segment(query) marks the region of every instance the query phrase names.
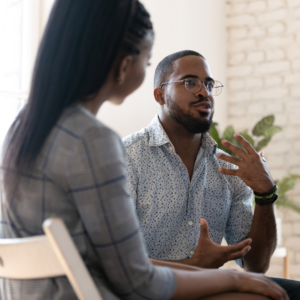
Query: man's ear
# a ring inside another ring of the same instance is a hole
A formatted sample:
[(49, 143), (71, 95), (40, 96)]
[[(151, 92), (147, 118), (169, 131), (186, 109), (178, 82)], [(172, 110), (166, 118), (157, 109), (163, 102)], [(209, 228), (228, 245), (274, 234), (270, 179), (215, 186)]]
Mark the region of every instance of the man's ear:
[(127, 75), (132, 65), (133, 58), (132, 55), (126, 55), (121, 61), (119, 65), (117, 76), (117, 80), (116, 78), (118, 84), (121, 85), (125, 82)]
[(154, 91), (154, 95), (155, 99), (158, 104), (163, 105), (165, 104), (164, 94), (164, 90), (160, 88), (156, 88)]

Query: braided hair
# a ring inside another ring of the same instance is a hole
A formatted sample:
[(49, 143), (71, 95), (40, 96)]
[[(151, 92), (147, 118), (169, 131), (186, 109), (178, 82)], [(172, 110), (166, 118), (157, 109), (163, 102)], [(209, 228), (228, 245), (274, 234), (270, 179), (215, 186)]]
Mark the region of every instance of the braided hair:
[(137, 1), (135, 6), (135, 10), (130, 22), (128, 30), (123, 42), (122, 49), (126, 52), (130, 54), (139, 54), (140, 52), (138, 48), (138, 46), (140, 42), (145, 36), (149, 30), (153, 30), (153, 28), (152, 23), (150, 19), (150, 15), (147, 11), (143, 5), (143, 4), (138, 1)]

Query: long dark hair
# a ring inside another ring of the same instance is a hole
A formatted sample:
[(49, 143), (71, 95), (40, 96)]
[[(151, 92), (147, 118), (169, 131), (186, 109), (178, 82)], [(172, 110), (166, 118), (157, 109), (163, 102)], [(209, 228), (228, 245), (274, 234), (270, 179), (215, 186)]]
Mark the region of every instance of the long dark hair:
[(35, 160), (51, 130), (66, 107), (79, 100), (84, 101), (97, 92), (101, 88), (118, 56), (127, 54), (139, 55), (138, 45), (148, 30), (153, 30), (149, 15), (141, 3), (135, 0), (56, 0), (43, 36), (39, 49), (35, 65), (28, 103), (20, 113), (10, 128), (4, 150), (3, 165), (5, 169), (12, 169), (21, 175)]

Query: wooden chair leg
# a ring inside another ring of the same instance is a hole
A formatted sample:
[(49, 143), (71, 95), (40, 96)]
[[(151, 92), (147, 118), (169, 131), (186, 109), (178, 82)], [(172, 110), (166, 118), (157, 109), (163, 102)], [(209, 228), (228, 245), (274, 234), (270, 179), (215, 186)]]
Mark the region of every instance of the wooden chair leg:
[(290, 279), (290, 272), (289, 257), (289, 250), (290, 249), (286, 248), (286, 256), (284, 258), (284, 278), (286, 279)]

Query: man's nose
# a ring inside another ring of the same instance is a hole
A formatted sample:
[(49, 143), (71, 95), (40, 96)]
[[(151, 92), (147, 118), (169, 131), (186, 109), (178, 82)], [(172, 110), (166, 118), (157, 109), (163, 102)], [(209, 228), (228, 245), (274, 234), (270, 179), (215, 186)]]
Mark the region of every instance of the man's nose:
[(206, 98), (209, 96), (210, 96), (210, 95), (206, 88), (204, 83), (201, 83), (201, 85), (200, 89), (196, 94), (197, 98), (200, 94), (201, 95)]

